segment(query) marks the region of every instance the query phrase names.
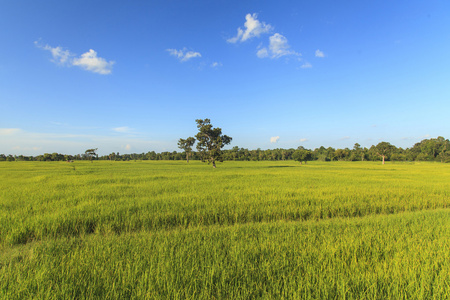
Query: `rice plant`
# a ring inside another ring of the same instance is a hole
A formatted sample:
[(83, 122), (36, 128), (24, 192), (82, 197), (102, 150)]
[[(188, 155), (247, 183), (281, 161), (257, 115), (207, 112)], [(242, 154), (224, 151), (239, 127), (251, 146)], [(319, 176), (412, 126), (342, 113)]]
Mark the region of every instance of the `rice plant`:
[(303, 165), (293, 162), (226, 162), (213, 169), (199, 162), (164, 161), (76, 163), (71, 164), (59, 162), (0, 162), (0, 298), (13, 299), (41, 298), (114, 299), (132, 298), (153, 299), (235, 299), (272, 298), (307, 299), (330, 298), (371, 299), (392, 298), (441, 299), (450, 297), (449, 274), (450, 215), (449, 165), (433, 163), (402, 163), (381, 165), (369, 162), (315, 162)]

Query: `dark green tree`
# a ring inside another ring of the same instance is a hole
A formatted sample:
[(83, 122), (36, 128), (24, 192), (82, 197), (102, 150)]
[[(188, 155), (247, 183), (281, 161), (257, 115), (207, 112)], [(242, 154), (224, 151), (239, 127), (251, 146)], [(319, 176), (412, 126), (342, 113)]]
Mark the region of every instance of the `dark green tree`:
[(440, 159), (441, 163), (448, 162), (450, 161), (450, 150), (449, 148), (448, 150), (446, 145), (441, 151), (437, 157)]
[(222, 128), (213, 128), (212, 124), (210, 123), (210, 119), (197, 119), (196, 121), (199, 132), (195, 136), (198, 142), (196, 147), (199, 152), (201, 156), (202, 161), (207, 161), (208, 163), (212, 163), (214, 169), (216, 166), (215, 161), (223, 161), (222, 152), (222, 148), (226, 145), (231, 144), (232, 138), (226, 135), (222, 134)]
[(307, 161), (311, 161), (313, 159), (313, 155), (312, 151), (304, 149), (300, 149), (295, 151), (292, 156), (294, 160), (299, 161), (301, 165), (303, 161), (306, 163)]
[(186, 160), (188, 164), (189, 162), (189, 158), (191, 154), (192, 148), (195, 142), (195, 138), (191, 137), (186, 138), (188, 139), (182, 139), (180, 138), (178, 142), (178, 148), (179, 148), (185, 151), (186, 155)]
[(92, 162), (93, 158), (96, 158), (97, 157), (97, 153), (95, 152), (99, 149), (97, 148), (93, 149), (89, 149), (85, 151), (85, 157)]
[(348, 154), (349, 156), (349, 151), (346, 149), (336, 149), (334, 155), (335, 156), (337, 160), (342, 161), (347, 160)]
[(425, 139), (420, 142), (415, 144), (409, 151), (412, 157), (416, 160), (420, 160), (439, 161), (444, 162), (448, 159), (447, 157), (449, 153), (450, 149), (450, 141), (440, 136), (437, 138)]
[(387, 142), (380, 142), (375, 146), (375, 150), (377, 154), (377, 155), (382, 157), (382, 164), (385, 164), (385, 158), (389, 157), (390, 154), (395, 150), (395, 146)]
[(354, 160), (359, 160), (364, 161), (365, 155), (364, 150), (359, 143), (355, 143), (352, 151)]

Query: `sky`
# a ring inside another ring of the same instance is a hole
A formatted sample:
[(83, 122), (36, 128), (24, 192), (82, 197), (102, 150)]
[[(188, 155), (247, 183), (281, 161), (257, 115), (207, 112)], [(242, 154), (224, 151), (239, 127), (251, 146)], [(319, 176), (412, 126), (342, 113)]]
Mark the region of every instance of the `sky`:
[(98, 154), (178, 151), (177, 140), (197, 134), (196, 119), (211, 118), (211, 123), (233, 139), (229, 146), (253, 149), (296, 148), (300, 146), (310, 149), (318, 147), (353, 148), (355, 142), (366, 148), (385, 140), (398, 147), (408, 148), (426, 138), (450, 137), (450, 32), (450, 1), (396, 1), (237, 1), (231, 0), (165, 1), (70, 1), (0, 0), (0, 153), (16, 155), (36, 155), (47, 153), (77, 154), (91, 148), (98, 148)]

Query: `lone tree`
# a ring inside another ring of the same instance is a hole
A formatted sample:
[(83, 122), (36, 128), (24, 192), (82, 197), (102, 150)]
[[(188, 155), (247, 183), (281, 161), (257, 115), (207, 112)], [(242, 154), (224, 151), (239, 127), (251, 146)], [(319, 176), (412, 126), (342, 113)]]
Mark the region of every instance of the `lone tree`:
[(196, 147), (199, 152), (201, 156), (202, 161), (208, 161), (208, 163), (212, 163), (213, 168), (217, 168), (215, 163), (217, 160), (222, 162), (223, 160), (222, 153), (221, 149), (226, 145), (231, 143), (232, 138), (226, 135), (222, 134), (222, 128), (213, 128), (212, 124), (210, 123), (210, 119), (196, 119), (197, 125), (199, 130), (198, 134), (195, 136), (198, 142)]
[(385, 162), (385, 158), (392, 154), (393, 150), (394, 150), (394, 146), (387, 142), (381, 142), (375, 146), (376, 153), (380, 156), (382, 157), (382, 163), (384, 166)]
[(293, 159), (299, 161), (301, 165), (303, 161), (304, 161), (306, 165), (307, 161), (311, 161), (313, 159), (313, 155), (311, 151), (310, 150), (302, 149), (297, 149), (293, 154)]
[(85, 157), (91, 161), (92, 163), (92, 159), (95, 157), (98, 158), (96, 151), (99, 149), (97, 148), (93, 149), (89, 149), (85, 151)]
[(179, 148), (185, 151), (187, 163), (189, 163), (189, 156), (191, 155), (192, 147), (193, 146), (195, 142), (195, 138), (191, 137), (186, 138), (188, 139), (182, 139), (180, 138), (178, 142), (178, 148)]

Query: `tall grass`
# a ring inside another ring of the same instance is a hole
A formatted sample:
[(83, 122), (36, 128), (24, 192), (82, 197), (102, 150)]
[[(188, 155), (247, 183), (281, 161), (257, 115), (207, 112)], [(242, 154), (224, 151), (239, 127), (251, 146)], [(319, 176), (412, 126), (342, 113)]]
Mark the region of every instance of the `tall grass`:
[(329, 298), (372, 299), (393, 298), (440, 299), (449, 297), (450, 217), (449, 165), (433, 163), (380, 165), (375, 163), (310, 163), (301, 166), (294, 162), (227, 162), (214, 169), (198, 162), (115, 162), (74, 163), (0, 162), (0, 298), (13, 299), (41, 298), (54, 299), (70, 298), (91, 299), (155, 298), (160, 299), (288, 298), (323, 299)]
[(67, 164), (58, 162), (54, 163), (1, 163), (0, 222), (1, 243), (12, 245), (38, 239), (76, 236), (92, 233), (117, 233), (219, 224), (227, 225), (261, 221), (325, 219), (337, 217), (359, 217), (372, 214), (384, 214), (426, 209), (445, 208), (449, 206), (450, 191), (447, 187), (450, 180), (449, 166), (441, 164), (425, 164), (415, 165), (399, 164), (382, 166), (374, 163), (315, 163), (301, 166), (293, 162), (225, 163), (215, 170), (197, 162), (192, 162), (188, 165), (181, 162), (146, 162), (114, 163), (104, 162)]
[(173, 299), (301, 298), (310, 299), (445, 299), (450, 297), (450, 237), (450, 211), (446, 209), (385, 216), (371, 216), (353, 219), (335, 219), (323, 221), (257, 223), (231, 226), (218, 226), (116, 235), (91, 235), (80, 238), (51, 239), (45, 242), (33, 242), (32, 247), (21, 245), (13, 247), (2, 258), (0, 273), (0, 295), (8, 299), (21, 299), (34, 298), (38, 295), (50, 299), (117, 299), (140, 298)]

